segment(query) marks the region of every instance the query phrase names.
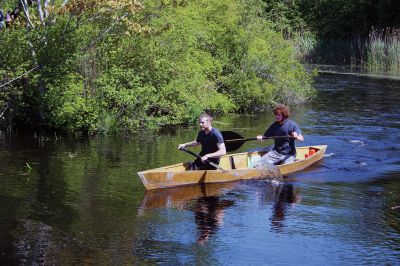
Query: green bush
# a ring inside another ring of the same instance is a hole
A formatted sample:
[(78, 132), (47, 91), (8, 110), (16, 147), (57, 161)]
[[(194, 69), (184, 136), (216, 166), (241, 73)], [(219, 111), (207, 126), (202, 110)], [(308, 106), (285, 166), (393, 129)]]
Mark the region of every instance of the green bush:
[[(105, 9), (100, 5), (107, 4), (107, 0), (83, 7), (70, 5), (66, 8), (52, 7), (47, 24), (40, 23), (34, 15), (36, 11), (31, 9), (34, 27), (27, 30), (22, 24), (4, 32), (0, 37), (3, 47), (12, 47), (2, 55), (0, 73), (5, 81), (36, 66), (34, 73), (17, 82), (0, 101), (0, 107), (12, 102), (19, 114), (14, 121), (17, 125), (26, 125), (28, 120), (40, 125), (72, 131), (107, 132), (126, 130), (135, 130), (140, 127), (155, 127), (193, 123), (202, 112), (223, 113), (238, 111), (253, 112), (263, 110), (276, 102), (297, 103), (305, 101), (312, 97), (311, 77), (295, 59), (294, 45), (285, 39), (263, 15), (264, 6), (261, 0), (207, 0), (163, 1), (149, 0), (143, 1), (144, 9), (139, 6), (135, 12), (128, 12), (123, 4), (115, 9)], [(17, 38), (21, 45), (12, 45)]]

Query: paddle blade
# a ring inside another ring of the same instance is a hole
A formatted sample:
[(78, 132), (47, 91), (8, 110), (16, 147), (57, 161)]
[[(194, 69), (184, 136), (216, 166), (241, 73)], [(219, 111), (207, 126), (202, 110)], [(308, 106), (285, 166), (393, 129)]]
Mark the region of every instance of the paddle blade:
[(241, 140), (239, 139), (231, 142), (229, 141), (225, 141), (225, 145), (226, 149), (227, 152), (234, 151), (240, 148), (245, 142), (245, 140)]
[(239, 134), (235, 132), (231, 131), (221, 131), (221, 133), (224, 139), (226, 150), (227, 152), (234, 151), (238, 149), (243, 145), (245, 141), (243, 137)]
[(225, 141), (228, 140), (244, 139), (245, 138), (238, 133), (231, 131), (221, 131), (221, 133)]

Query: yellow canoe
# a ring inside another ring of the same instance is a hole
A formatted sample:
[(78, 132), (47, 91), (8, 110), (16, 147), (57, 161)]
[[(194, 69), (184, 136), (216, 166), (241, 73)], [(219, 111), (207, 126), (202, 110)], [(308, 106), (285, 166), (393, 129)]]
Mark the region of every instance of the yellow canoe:
[[(200, 170), (192, 171), (188, 170), (189, 162), (171, 165), (139, 172), (137, 172), (146, 190), (165, 188), (192, 184), (209, 183), (229, 182), (229, 181), (269, 177), (268, 175), (274, 174), (274, 170), (279, 170), (280, 175), (285, 176), (292, 173), (303, 170), (323, 158), (327, 145), (311, 146), (297, 147), (296, 160), (291, 163), (279, 165), (274, 169), (253, 168), (254, 163), (266, 152), (249, 152), (230, 154), (221, 157), (220, 166), (226, 171), (218, 170)], [(310, 149), (315, 149), (316, 151), (313, 155), (306, 157), (309, 153)]]

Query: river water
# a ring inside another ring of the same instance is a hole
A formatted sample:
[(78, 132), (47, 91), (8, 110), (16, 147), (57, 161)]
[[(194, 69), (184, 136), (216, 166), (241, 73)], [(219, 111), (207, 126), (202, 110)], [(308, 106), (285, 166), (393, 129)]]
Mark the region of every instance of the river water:
[[(48, 136), (9, 134), (0, 134), (0, 264), (5, 265), (73, 265), (77, 264), (96, 265), (148, 264), (175, 265), (185, 264), (214, 265), (398, 265), (400, 260), (400, 81), (347, 75), (322, 75), (316, 78), (317, 98), (309, 104), (293, 107), (292, 117), (302, 128), (305, 141), (296, 145), (328, 144), (328, 149), (322, 161), (306, 171), (288, 176), (284, 183), (272, 183), (261, 180), (176, 188), (147, 193), (135, 172), (193, 159), (176, 149), (178, 144), (195, 138), (198, 127), (163, 130), (157, 133), (145, 132), (115, 137), (70, 138), (53, 134)], [(249, 115), (229, 115), (216, 118), (214, 126), (222, 130), (233, 130), (246, 137), (256, 137), (275, 119), (270, 113)], [(260, 143), (249, 141), (238, 150), (243, 151), (259, 147)]]

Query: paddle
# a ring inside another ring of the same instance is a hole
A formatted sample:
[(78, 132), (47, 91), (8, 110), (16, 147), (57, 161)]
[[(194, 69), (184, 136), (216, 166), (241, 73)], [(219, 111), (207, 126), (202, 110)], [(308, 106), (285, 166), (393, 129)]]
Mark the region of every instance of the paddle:
[[(253, 140), (257, 140), (257, 138), (245, 138), (238, 133), (231, 131), (221, 131), (221, 133), (224, 139), (226, 150), (227, 152), (236, 150), (240, 148), (246, 141)], [(284, 136), (279, 136), (263, 137), (263, 139), (272, 139), (287, 138), (291, 138), (291, 136), (286, 135)]]
[[(199, 154), (194, 153), (191, 151), (185, 148), (180, 148), (180, 150), (184, 151), (189, 154), (195, 157), (200, 160), (201, 160), (201, 156), (197, 155)], [(219, 165), (207, 160), (203, 162), (209, 164), (212, 166), (222, 171), (226, 172), (227, 171), (220, 166)]]

